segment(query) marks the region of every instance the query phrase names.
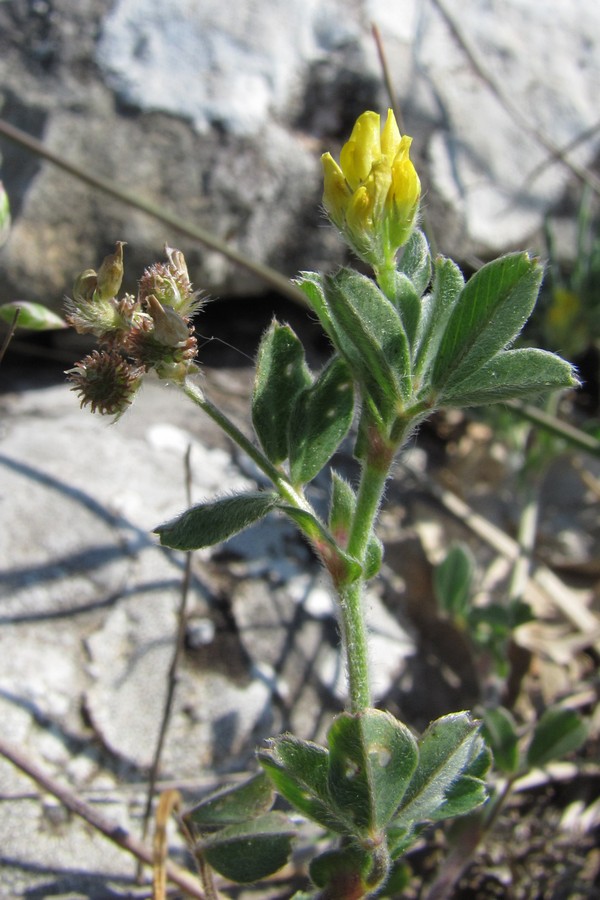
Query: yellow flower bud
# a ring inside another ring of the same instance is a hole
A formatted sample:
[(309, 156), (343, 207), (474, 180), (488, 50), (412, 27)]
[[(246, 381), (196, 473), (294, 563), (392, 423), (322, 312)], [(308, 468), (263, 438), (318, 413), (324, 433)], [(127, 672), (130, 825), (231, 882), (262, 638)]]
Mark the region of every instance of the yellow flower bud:
[(322, 162), (324, 174), (324, 192), (323, 199), (326, 210), (332, 221), (341, 231), (345, 216), (345, 211), (352, 194), (345, 177), (342, 171), (329, 152), (322, 155)]
[(330, 218), (357, 254), (376, 268), (392, 266), (398, 249), (408, 241), (417, 218), (420, 196), (420, 181), (409, 155), (412, 138), (401, 135), (391, 108), (382, 131), (380, 127), (380, 115), (371, 111), (364, 112), (354, 125), (350, 138), (341, 150), (339, 166), (328, 152), (323, 155), (324, 186), (323, 203)]

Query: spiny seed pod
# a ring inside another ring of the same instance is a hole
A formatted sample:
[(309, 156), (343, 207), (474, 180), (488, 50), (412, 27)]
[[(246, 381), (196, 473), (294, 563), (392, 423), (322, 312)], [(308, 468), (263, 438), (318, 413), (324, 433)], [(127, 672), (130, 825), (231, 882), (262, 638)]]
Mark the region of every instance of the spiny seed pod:
[(66, 373), (74, 391), (79, 395), (81, 407), (89, 405), (92, 411), (105, 415), (121, 415), (131, 403), (141, 383), (143, 372), (142, 368), (129, 362), (117, 350), (111, 349), (92, 352)]

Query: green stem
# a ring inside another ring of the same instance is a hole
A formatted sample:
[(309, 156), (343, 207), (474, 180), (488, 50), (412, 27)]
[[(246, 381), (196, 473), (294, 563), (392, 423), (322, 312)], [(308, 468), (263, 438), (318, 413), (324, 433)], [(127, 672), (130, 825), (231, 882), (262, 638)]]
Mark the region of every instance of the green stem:
[(563, 421), (543, 410), (524, 403), (519, 400), (510, 400), (505, 403), (521, 417), (565, 440), (580, 450), (600, 458), (600, 441), (591, 434), (584, 432), (568, 423)]
[[(369, 435), (369, 447), (367, 456), (363, 463), (355, 510), (346, 549), (349, 554), (364, 566), (368, 546), (382, 499), (387, 478), (395, 455), (411, 430), (412, 417), (396, 421), (394, 430), (398, 434), (392, 442), (388, 440), (372, 426)], [(342, 642), (345, 651), (349, 689), (349, 703), (351, 712), (358, 712), (372, 706), (369, 673), (368, 646), (364, 598), (365, 580), (361, 578), (348, 585), (336, 584), (340, 597)]]
[(395, 277), (396, 271), (396, 267), (395, 262), (390, 265), (377, 268), (374, 270), (377, 283), (379, 287), (386, 297), (393, 303), (396, 296), (396, 281)]
[(391, 462), (391, 454), (389, 459), (386, 463), (372, 463), (368, 458), (363, 466), (355, 511), (347, 547), (348, 553), (362, 563), (381, 501)]
[(364, 610), (364, 580), (361, 578), (349, 585), (338, 588), (339, 593), (342, 643), (346, 659), (350, 712), (355, 713), (368, 709), (372, 705), (369, 673), (368, 638)]
[(252, 460), (257, 466), (273, 483), (280, 495), (288, 502), (295, 507), (313, 513), (312, 509), (301, 494), (293, 488), (282, 471), (272, 464), (241, 430), (207, 398), (199, 387), (191, 379), (185, 379), (182, 388), (187, 397), (202, 409)]
[[(355, 713), (368, 708), (372, 705), (369, 674), (368, 641), (365, 613), (364, 591), (365, 581), (361, 578), (351, 584), (338, 586), (340, 600), (342, 641), (346, 657), (350, 710)], [(355, 511), (347, 548), (349, 554), (363, 564), (375, 521), (382, 497), (393, 454), (389, 451), (375, 461), (368, 458), (363, 466)]]

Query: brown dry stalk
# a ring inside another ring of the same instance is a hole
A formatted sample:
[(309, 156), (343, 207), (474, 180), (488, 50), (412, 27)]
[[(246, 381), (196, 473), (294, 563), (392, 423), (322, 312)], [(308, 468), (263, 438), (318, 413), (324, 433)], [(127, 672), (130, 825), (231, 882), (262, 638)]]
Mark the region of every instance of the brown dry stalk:
[(155, 832), (153, 842), (153, 900), (166, 900), (168, 849), (167, 824), (172, 812), (179, 809), (181, 802), (181, 796), (177, 790), (169, 790), (161, 793), (156, 813), (155, 822)]
[[(187, 621), (187, 604), (191, 579), (191, 568), (192, 554), (187, 552), (184, 573), (181, 586), (180, 600), (177, 618), (177, 631), (174, 644), (173, 654), (167, 679), (167, 689), (159, 733), (149, 776), (145, 809), (143, 818), (142, 839), (147, 837), (148, 827), (152, 811), (152, 805), (160, 770), (163, 748), (169, 725), (174, 702), (177, 683), (179, 663), (184, 650), (186, 625)], [(187, 505), (191, 507), (191, 443), (187, 449), (185, 457), (185, 481)], [(138, 878), (140, 878), (143, 866), (140, 862), (138, 869)]]
[[(70, 811), (83, 819), (91, 826), (117, 845), (140, 860), (150, 865), (153, 863), (153, 853), (147, 846), (130, 834), (119, 824), (108, 818), (86, 803), (70, 790), (45, 772), (20, 749), (13, 746), (0, 735), (0, 754), (31, 778), (45, 791), (53, 795)], [(166, 862), (166, 878), (175, 884), (197, 900), (206, 900), (206, 895), (195, 878), (171, 862)]]

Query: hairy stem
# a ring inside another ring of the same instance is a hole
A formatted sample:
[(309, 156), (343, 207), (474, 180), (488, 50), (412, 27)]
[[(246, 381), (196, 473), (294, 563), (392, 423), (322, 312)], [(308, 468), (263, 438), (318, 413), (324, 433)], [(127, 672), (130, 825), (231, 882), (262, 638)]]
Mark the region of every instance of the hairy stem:
[(390, 264), (392, 265), (379, 267), (375, 271), (376, 280), (379, 287), (386, 297), (387, 297), (392, 303), (396, 295), (396, 268), (395, 263)]
[(362, 563), (364, 559), (373, 527), (382, 498), (385, 485), (389, 471), (391, 460), (382, 467), (378, 464), (374, 465), (368, 460), (364, 463), (357, 499), (356, 507), (347, 547), (348, 553)]
[(339, 591), (342, 645), (345, 651), (350, 711), (354, 713), (367, 709), (372, 705), (370, 687), (367, 631), (364, 612), (364, 582), (362, 578)]
[[(364, 597), (365, 581), (362, 577), (356, 581), (339, 587), (342, 641), (346, 658), (350, 710), (355, 713), (372, 706), (369, 673), (368, 644)], [(382, 497), (393, 454), (387, 447), (383, 453), (376, 435), (373, 444), (378, 447), (378, 452), (372, 454), (364, 462), (354, 515), (347, 546), (348, 553), (364, 565), (368, 545)]]
[(210, 417), (252, 460), (257, 466), (272, 482), (282, 498), (295, 507), (313, 513), (312, 509), (301, 494), (292, 487), (284, 473), (270, 462), (267, 458), (235, 424), (210, 401), (206, 397), (200, 388), (190, 379), (186, 379), (182, 386), (184, 393)]

